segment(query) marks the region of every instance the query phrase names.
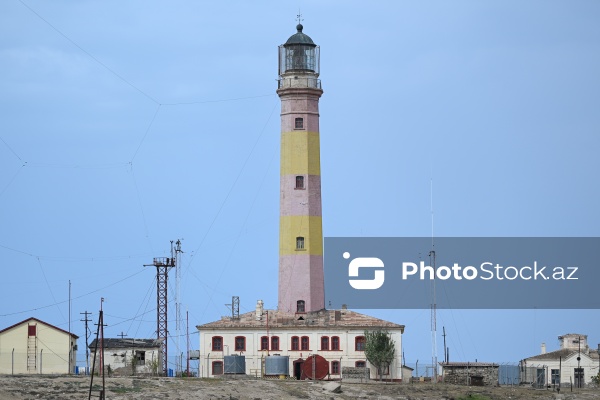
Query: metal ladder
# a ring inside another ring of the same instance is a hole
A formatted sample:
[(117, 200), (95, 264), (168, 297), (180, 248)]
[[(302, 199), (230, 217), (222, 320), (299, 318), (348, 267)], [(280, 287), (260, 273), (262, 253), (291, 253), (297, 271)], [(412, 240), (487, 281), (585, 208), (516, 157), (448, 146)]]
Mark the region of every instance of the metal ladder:
[(28, 336), (27, 349), (27, 372), (36, 371), (37, 361), (37, 336)]

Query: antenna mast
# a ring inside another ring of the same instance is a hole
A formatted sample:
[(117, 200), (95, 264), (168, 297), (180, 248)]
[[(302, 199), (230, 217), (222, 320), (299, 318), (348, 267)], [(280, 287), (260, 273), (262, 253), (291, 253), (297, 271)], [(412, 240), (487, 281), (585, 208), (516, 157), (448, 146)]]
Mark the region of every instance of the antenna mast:
[[(175, 261), (176, 283), (176, 296), (175, 300), (176, 312), (176, 339), (177, 357), (180, 357), (181, 351), (180, 345), (181, 329), (182, 320), (181, 311), (180, 283), (181, 281), (181, 240), (178, 239), (175, 243)], [(176, 367), (177, 368), (182, 364), (182, 360), (179, 360)]]
[(434, 248), (434, 229), (433, 194), (433, 181), (431, 178), (430, 191), (431, 198), (430, 202), (431, 208), (431, 242), (432, 250), (429, 252), (430, 262), (434, 272), (432, 284), (431, 321), (432, 349), (433, 379), (434, 383), (437, 383), (437, 315), (436, 292), (436, 254)]

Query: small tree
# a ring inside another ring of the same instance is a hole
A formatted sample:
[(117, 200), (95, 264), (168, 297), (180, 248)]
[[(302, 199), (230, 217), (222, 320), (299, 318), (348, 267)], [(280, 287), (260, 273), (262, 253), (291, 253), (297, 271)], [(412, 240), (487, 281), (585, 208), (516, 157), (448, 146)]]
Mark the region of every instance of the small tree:
[(384, 369), (391, 364), (395, 356), (395, 344), (389, 332), (384, 330), (367, 331), (365, 333), (365, 343), (364, 348), (365, 356), (367, 359), (377, 370), (380, 380), (382, 380)]
[(137, 358), (136, 354), (134, 350), (132, 350), (131, 363), (131, 368), (132, 376), (134, 376), (136, 375), (137, 365)]
[(600, 386), (600, 372), (596, 375), (591, 377), (592, 381), (596, 386)]
[(158, 358), (154, 358), (154, 354), (150, 363), (150, 369), (153, 375), (158, 375), (158, 372), (159, 362)]

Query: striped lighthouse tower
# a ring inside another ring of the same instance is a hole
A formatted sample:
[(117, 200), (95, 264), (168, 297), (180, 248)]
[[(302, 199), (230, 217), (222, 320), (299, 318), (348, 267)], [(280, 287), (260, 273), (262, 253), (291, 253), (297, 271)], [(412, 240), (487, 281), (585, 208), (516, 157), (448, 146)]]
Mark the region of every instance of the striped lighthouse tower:
[(324, 308), (323, 244), (320, 163), (319, 114), (319, 99), (323, 92), (319, 78), (319, 48), (310, 37), (302, 32), (303, 26), (298, 24), (296, 33), (289, 38), (285, 44), (279, 46), (279, 76), (277, 92), (281, 100), (280, 210), (279, 280), (278, 307), (281, 312), (303, 312), (316, 311)]

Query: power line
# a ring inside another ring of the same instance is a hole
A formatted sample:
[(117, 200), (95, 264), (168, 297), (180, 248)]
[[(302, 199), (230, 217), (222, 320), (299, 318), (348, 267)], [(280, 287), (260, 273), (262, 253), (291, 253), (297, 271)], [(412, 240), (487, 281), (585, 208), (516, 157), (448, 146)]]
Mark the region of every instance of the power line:
[(2, 141), (6, 146), (13, 154), (14, 155), (22, 162), (26, 164), (19, 156), (8, 144), (2, 137), (0, 137), (0, 141)]
[(233, 98), (223, 99), (209, 100), (189, 102), (167, 103), (163, 103), (160, 105), (167, 106), (191, 105), (202, 104), (213, 103), (224, 102), (244, 100), (251, 99), (267, 97), (276, 96), (276, 94), (267, 94), (263, 95), (252, 96)]
[(55, 31), (62, 36), (81, 51), (88, 56), (93, 60), (115, 76), (128, 85), (153, 102), (160, 105), (158, 101), (134, 85), (126, 79), (110, 68), (105, 64), (82, 47), (57, 28), (28, 5), (22, 0), (18, 0), (22, 4), (34, 14), (49, 26)]
[(8, 189), (19, 174), (21, 171), (24, 166), (25, 168), (26, 163), (22, 165), (13, 176), (8, 183), (0, 193), (0, 196), (2, 196), (4, 192)]
[(144, 253), (127, 255), (111, 256), (103, 256), (81, 257), (69, 257), (47, 256), (31, 253), (27, 251), (17, 249), (4, 245), (0, 244), (0, 248), (1, 248), (36, 258), (41, 259), (57, 261), (70, 262), (82, 262), (86, 261), (88, 262), (113, 260), (124, 259), (138, 258), (147, 257), (150, 253)]
[[(234, 189), (246, 166), (253, 153), (267, 126), (278, 104), (276, 103), (268, 117), (261, 131), (253, 145), (240, 170), (219, 208), (217, 211), (206, 232), (202, 238), (194, 253), (195, 254), (197, 253), (203, 244), (206, 238), (210, 232), (215, 222), (219, 216), (225, 204), (229, 198)], [(193, 254), (187, 266), (189, 268), (193, 261)]]
[(119, 163), (95, 164), (69, 164), (47, 163), (26, 163), (28, 167), (51, 168), (76, 169), (106, 169), (121, 168), (125, 167), (130, 164), (125, 162), (121, 162)]
[(150, 239), (147, 221), (142, 203), (140, 194), (135, 175), (133, 168), (133, 165), (130, 161), (129, 166), (130, 164), (130, 170), (135, 190), (138, 203), (141, 213), (144, 226), (145, 234), (150, 246), (150, 249), (153, 250), (153, 248), (152, 243)]
[[(71, 300), (76, 300), (98, 292), (118, 284), (137, 275), (138, 275), (145, 271), (144, 269), (139, 271), (120, 280), (108, 285), (98, 289), (92, 291), (74, 298)], [(0, 317), (3, 317), (27, 313), (60, 305), (68, 302), (68, 300), (63, 301), (30, 309), (9, 313), (4, 314), (0, 314)]]
[(57, 308), (59, 312), (63, 319), (65, 319), (59, 306), (57, 305), (60, 304), (56, 302), (56, 299), (54, 295), (50, 285), (48, 281), (39, 257), (37, 258), (38, 264), (39, 266), (45, 281), (48, 288), (52, 297), (52, 298), (57, 306)]
[(141, 140), (130, 161), (130, 163), (132, 163), (141, 147), (145, 140), (145, 139), (149, 132), (160, 109), (161, 105), (159, 104), (144, 134), (144, 135)]
[[(154, 275), (154, 279), (153, 279), (144, 299), (141, 304), (140, 305), (136, 313), (137, 316), (146, 315), (144, 314), (154, 311), (156, 309), (148, 310), (149, 303), (151, 299), (151, 295), (152, 291), (156, 284), (156, 278)], [(134, 334), (137, 338), (137, 335), (141, 326), (142, 322), (144, 322), (141, 318)], [(136, 319), (132, 319), (128, 329), (128, 331), (131, 330), (133, 324), (135, 320)], [(144, 303), (145, 299), (145, 306), (143, 314), (139, 314), (141, 308)]]

